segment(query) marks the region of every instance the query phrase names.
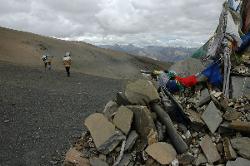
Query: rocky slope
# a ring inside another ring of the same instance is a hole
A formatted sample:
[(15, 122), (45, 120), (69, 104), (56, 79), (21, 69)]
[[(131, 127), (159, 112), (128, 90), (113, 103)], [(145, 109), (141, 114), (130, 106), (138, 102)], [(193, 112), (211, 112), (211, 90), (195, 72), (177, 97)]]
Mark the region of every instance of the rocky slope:
[(42, 54), (47, 53), (50, 55), (54, 56), (52, 63), (54, 69), (64, 70), (62, 63), (62, 58), (66, 51), (70, 51), (72, 56), (73, 61), (72, 70), (75, 71), (92, 75), (114, 78), (134, 78), (138, 77), (140, 69), (152, 69), (160, 66), (163, 68), (169, 67), (167, 63), (162, 63), (146, 58), (141, 58), (129, 55), (124, 53), (108, 50), (102, 49), (86, 43), (82, 42), (78, 42), (64, 41), (52, 38), (50, 38), (29, 33), (12, 30), (4, 28), (0, 28), (0, 60), (28, 66), (38, 67), (42, 67), (42, 62), (41, 58)]

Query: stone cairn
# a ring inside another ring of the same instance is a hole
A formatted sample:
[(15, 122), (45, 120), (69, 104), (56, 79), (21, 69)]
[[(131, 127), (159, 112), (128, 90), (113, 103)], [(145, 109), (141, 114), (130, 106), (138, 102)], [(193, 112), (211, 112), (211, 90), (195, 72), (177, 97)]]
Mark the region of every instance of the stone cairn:
[[(85, 166), (89, 165), (98, 166), (104, 166), (111, 165), (115, 166), (154, 165), (170, 165), (174, 166), (183, 165), (203, 165), (250, 166), (250, 95), (236, 96), (232, 99), (224, 98), (223, 93), (206, 85), (198, 85), (191, 89), (187, 89), (184, 93), (177, 95), (172, 95), (172, 101), (168, 96), (158, 92), (154, 82), (149, 80), (137, 80), (127, 84), (125, 91), (117, 93), (116, 99), (107, 103), (102, 113), (94, 113), (90, 115), (85, 119), (84, 124), (88, 131), (84, 132), (82, 136), (76, 141), (68, 151), (65, 157), (64, 166)], [(174, 145), (175, 140), (170, 131), (168, 126), (164, 125), (164, 117), (159, 116), (152, 108), (152, 103), (156, 103), (160, 107), (171, 117), (171, 124), (176, 132), (188, 147), (177, 150), (178, 145)], [(239, 94), (236, 87), (233, 95)]]

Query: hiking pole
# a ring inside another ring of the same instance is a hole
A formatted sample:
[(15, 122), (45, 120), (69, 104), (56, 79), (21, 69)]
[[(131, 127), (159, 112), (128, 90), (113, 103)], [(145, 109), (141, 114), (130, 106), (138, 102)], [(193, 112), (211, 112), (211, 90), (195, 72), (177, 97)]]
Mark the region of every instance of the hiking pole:
[(188, 147), (187, 145), (181, 137), (177, 132), (170, 117), (167, 112), (164, 111), (161, 106), (157, 103), (153, 103), (151, 106), (153, 111), (157, 114), (157, 116), (161, 122), (162, 123), (166, 126), (166, 132), (172, 143), (176, 150), (178, 154), (181, 154), (187, 151)]

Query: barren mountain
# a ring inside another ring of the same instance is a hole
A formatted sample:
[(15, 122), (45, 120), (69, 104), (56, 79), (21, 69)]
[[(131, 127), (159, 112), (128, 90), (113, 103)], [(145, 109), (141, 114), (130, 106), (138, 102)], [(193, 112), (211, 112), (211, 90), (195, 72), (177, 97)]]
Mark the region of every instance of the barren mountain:
[(42, 67), (42, 62), (41, 58), (42, 54), (47, 53), (54, 56), (52, 63), (54, 69), (64, 70), (62, 63), (62, 58), (66, 51), (70, 51), (73, 59), (72, 71), (93, 75), (114, 78), (134, 78), (138, 77), (140, 69), (151, 69), (160, 67), (165, 68), (169, 65), (165, 63), (160, 63), (156, 61), (146, 58), (137, 57), (124, 53), (109, 50), (100, 48), (83, 42), (65, 41), (24, 32), (17, 31), (4, 28), (0, 28), (0, 60), (28, 66), (38, 67)]

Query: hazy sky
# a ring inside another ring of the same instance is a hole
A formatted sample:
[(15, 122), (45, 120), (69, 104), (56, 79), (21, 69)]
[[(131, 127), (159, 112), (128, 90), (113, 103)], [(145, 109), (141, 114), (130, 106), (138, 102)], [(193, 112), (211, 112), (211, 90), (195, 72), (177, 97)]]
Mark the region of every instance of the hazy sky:
[(207, 1), (203, 0), (0, 0), (0, 26), (31, 32), (48, 36), (73, 40), (80, 40), (95, 44), (112, 44), (116, 43), (121, 44), (152, 45), (189, 46), (190, 47), (198, 46), (205, 42), (213, 33), (218, 23), (219, 15), (221, 11), (224, 0), (211, 0)]

